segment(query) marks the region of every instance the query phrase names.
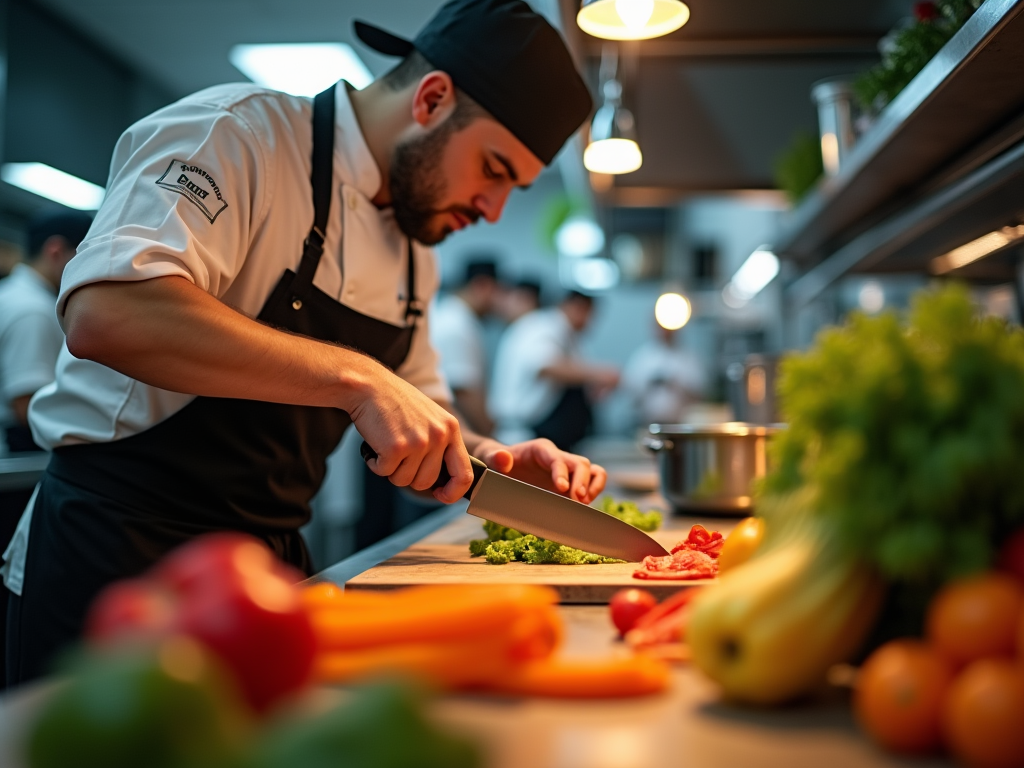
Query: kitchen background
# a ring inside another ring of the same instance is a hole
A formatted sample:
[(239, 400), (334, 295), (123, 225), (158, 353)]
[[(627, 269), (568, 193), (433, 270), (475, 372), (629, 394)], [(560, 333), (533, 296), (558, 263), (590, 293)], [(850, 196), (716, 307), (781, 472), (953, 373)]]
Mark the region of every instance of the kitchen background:
[[(929, 5), (893, 0), (824, 3), (819, 0), (692, 0), (690, 23), (670, 35), (645, 42), (607, 43), (580, 33), (573, 0), (531, 0), (566, 35), (599, 103), (616, 98), (605, 85), (612, 76), (621, 86), (621, 104), (632, 112), (644, 164), (635, 172), (614, 176), (588, 173), (582, 162), (586, 135), (577, 137), (529, 191), (514, 193), (500, 223), (462, 231), (439, 247), (445, 283), (454, 285), (468, 259), (484, 254), (497, 258), (503, 279), (541, 279), (548, 302), (570, 287), (599, 295), (596, 317), (583, 342), (587, 358), (624, 367), (632, 351), (655, 335), (654, 303), (666, 291), (687, 296), (694, 314), (682, 332), (685, 347), (700, 359), (708, 374), (707, 400), (739, 418), (751, 417), (744, 395), (751, 354), (770, 361), (787, 349), (806, 347), (818, 330), (856, 309), (870, 313), (905, 306), (912, 290), (948, 275), (969, 279), (986, 311), (1020, 321), (1019, 261), (1024, 240), (1024, 17), (1010, 0), (988, 0), (969, 22), (967, 43), (932, 60), (920, 76), (888, 104), (884, 88), (867, 111), (836, 81), (851, 82), (892, 53), (894, 33), (927, 19)], [(0, 177), (0, 273), (20, 254), (23, 223), (36, 211), (55, 203), (18, 185), (18, 164), (41, 163), (102, 187), (116, 137), (134, 120), (188, 93), (214, 84), (247, 79), (231, 61), (232, 46), (256, 43), (340, 42), (350, 44), (373, 77), (392, 64), (357, 43), (350, 20), (361, 17), (412, 37), (442, 2), (429, 0), (0, 0)], [(346, 442), (319, 503), (318, 558), (328, 563), (352, 550), (351, 527), (363, 510), (358, 459)], [(615, 393), (598, 407), (597, 434), (629, 443), (637, 427), (626, 395)], [(838, 115), (838, 130), (830, 134), (828, 120)], [(842, 111), (851, 102), (854, 111), (844, 123)]]

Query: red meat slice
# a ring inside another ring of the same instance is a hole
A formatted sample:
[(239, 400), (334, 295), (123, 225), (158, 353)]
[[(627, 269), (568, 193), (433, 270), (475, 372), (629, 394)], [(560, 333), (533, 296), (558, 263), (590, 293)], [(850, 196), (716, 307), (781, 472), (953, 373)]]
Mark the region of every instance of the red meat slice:
[(661, 557), (649, 556), (644, 559), (639, 569), (633, 573), (634, 578), (649, 580), (691, 580), (711, 578), (717, 574), (718, 567), (717, 558), (721, 550), (724, 540), (721, 533), (708, 531), (700, 525), (694, 525), (687, 538), (672, 548), (670, 555)]
[(693, 525), (687, 538), (681, 541), (670, 550), (673, 554), (682, 550), (690, 550), (704, 552), (716, 560), (724, 544), (724, 538), (720, 532), (716, 531), (709, 532), (702, 525)]

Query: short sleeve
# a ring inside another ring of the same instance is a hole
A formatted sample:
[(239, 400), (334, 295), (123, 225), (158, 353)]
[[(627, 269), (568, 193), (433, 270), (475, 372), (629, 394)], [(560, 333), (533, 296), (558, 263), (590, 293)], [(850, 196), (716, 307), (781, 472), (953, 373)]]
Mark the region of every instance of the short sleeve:
[(534, 330), (526, 344), (522, 344), (519, 349), (521, 364), (533, 377), (537, 377), (544, 368), (565, 358), (570, 355), (570, 344), (552, 329), (538, 326)]
[(121, 136), (113, 155), (106, 196), (85, 239), (65, 271), (58, 300), (58, 317), (62, 323), (65, 301), (73, 290), (94, 282), (143, 280), (172, 275), (183, 277), (214, 296), (222, 296), (243, 265), (253, 229), (267, 207), (266, 190), (274, 186), (256, 129), (240, 116), (216, 104), (184, 100), (159, 111), (132, 126)]
[(61, 334), (57, 331), (52, 313), (31, 312), (15, 319), (0, 335), (0, 396), (7, 402), (26, 395), (30, 395), (54, 380), (55, 364), (62, 345)]

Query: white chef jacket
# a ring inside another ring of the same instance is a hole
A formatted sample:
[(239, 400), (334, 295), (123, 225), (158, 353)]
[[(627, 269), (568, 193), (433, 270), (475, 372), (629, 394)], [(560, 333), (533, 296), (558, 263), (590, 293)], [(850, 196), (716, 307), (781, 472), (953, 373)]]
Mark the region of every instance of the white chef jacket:
[[(171, 275), (180, 276), (246, 314), (256, 317), (285, 270), (298, 268), (304, 240), (314, 220), (311, 187), (312, 101), (248, 84), (230, 84), (199, 91), (135, 123), (119, 139), (112, 158), (106, 196), (87, 237), (64, 272), (56, 312), (62, 324), (66, 299), (73, 290), (94, 282), (142, 280)], [(336, 88), (336, 121), (332, 197), (323, 255), (313, 285), (356, 311), (398, 326), (405, 325), (407, 278), (407, 239), (399, 230), (390, 209), (379, 210), (370, 202), (381, 186), (381, 174), (364, 140), (345, 87)], [(195, 397), (149, 386), (95, 362), (73, 358), (64, 345), (58, 357), (55, 381), (36, 394), (30, 405), (30, 424), (36, 442), (45, 448), (122, 439), (155, 425), (187, 405)], [(433, 399), (448, 402), (452, 399), (429, 339), (429, 311), (420, 318), (408, 357), (396, 373)], [(434, 251), (415, 243), (417, 299), (426, 307), (440, 283)], [(30, 516), (25, 514), (5, 556), (5, 583), (19, 592)]]
[[(17, 264), (7, 278), (0, 280), (0, 428), (15, 425), (15, 418), (9, 404), (16, 398), (31, 394), (53, 381), (55, 364), (65, 337), (58, 323), (55, 312), (56, 295), (51, 285), (35, 270), (25, 264)], [(4, 438), (0, 429), (0, 447)]]
[[(88, 236), (64, 272), (56, 311), (62, 323), (66, 298), (79, 287), (101, 281), (139, 280), (178, 275), (254, 318), (287, 268), (297, 270), (304, 240), (314, 219), (310, 178), (312, 142), (312, 100), (241, 83), (209, 88), (153, 113), (126, 130), (114, 149), (106, 196)], [(397, 227), (391, 209), (379, 210), (370, 202), (381, 186), (381, 175), (364, 140), (345, 87), (337, 87), (333, 193), (323, 256), (314, 280), (316, 287), (354, 310), (394, 325), (404, 325), (407, 272), (407, 240)], [(30, 404), (30, 422), (36, 442), (46, 448), (85, 442), (102, 442), (126, 438), (167, 418), (189, 403), (194, 396), (154, 388), (92, 361), (73, 358), (65, 347), (58, 358), (55, 382), (39, 393)], [(431, 398), (444, 401), (451, 399), (429, 340), (429, 317), (421, 317), (407, 361), (396, 372)], [(439, 284), (435, 253), (418, 244), (414, 246), (418, 297), (426, 306)]]
[(505, 443), (517, 442), (535, 437), (532, 427), (550, 414), (564, 390), (564, 386), (550, 379), (539, 376), (540, 371), (559, 360), (578, 357), (578, 336), (561, 310), (554, 308), (531, 312), (510, 325), (501, 338), (496, 354), (493, 378), (488, 401), (489, 413), (496, 423), (495, 437)]
[(457, 295), (448, 295), (438, 299), (433, 312), (430, 330), (433, 345), (440, 355), (440, 365), (445, 378), (452, 389), (478, 389), (484, 387), (486, 375), (486, 360), (483, 324), (467, 303)]
[(688, 352), (658, 339), (643, 343), (630, 357), (624, 371), (622, 384), (633, 400), (638, 421), (643, 424), (658, 423), (679, 423), (685, 415), (686, 406), (706, 388), (706, 375), (700, 360)]

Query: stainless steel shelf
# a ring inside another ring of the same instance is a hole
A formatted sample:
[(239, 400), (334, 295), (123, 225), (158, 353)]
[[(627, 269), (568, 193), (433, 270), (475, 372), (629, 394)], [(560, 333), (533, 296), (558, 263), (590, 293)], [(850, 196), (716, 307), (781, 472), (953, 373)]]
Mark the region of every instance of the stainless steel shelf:
[(1024, 108), (1024, 0), (987, 0), (946, 46), (883, 111), (874, 125), (860, 140), (839, 175), (822, 182), (792, 214), (775, 251), (805, 265), (813, 265), (834, 254), (884, 218), (892, 218), (916, 192), (938, 176), (948, 179), (956, 176), (956, 165), (978, 162), (971, 150), (1014, 120)]
[[(785, 294), (787, 302), (799, 306), (812, 300), (843, 275), (853, 272), (885, 272), (926, 273), (932, 259), (948, 251), (951, 243), (962, 244), (1008, 224), (1024, 222), (1024, 141), (975, 170), (861, 233), (787, 287)], [(986, 258), (949, 274), (954, 277), (982, 280), (1009, 280), (1014, 276), (1016, 250), (994, 258)]]

